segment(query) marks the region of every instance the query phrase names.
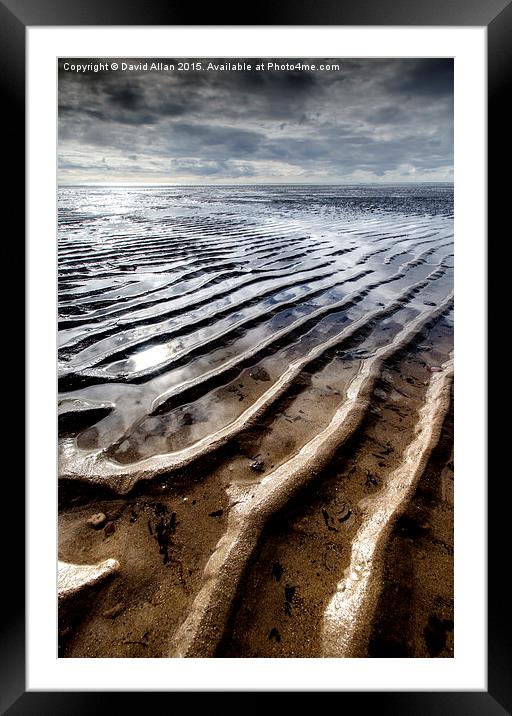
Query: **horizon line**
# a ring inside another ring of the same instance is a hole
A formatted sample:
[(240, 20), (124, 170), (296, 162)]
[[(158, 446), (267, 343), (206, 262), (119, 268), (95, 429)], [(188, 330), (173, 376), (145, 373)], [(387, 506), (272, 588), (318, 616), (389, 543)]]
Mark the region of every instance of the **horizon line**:
[(419, 180), (415, 181), (399, 181), (377, 182), (263, 182), (243, 183), (221, 182), (200, 183), (178, 182), (128, 182), (124, 181), (112, 182), (57, 182), (57, 186), (172, 186), (176, 187), (183, 186), (238, 186), (242, 187), (247, 186), (365, 186), (394, 185), (403, 184), (407, 185), (418, 184), (454, 184), (454, 180), (448, 181), (436, 181)]

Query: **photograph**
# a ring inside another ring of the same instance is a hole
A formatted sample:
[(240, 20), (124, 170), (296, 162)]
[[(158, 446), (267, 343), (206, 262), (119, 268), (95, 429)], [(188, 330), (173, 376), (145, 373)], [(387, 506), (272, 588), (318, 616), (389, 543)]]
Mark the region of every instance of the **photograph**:
[(59, 658), (454, 658), (454, 57), (305, 57), (58, 57), (57, 217), (58, 331), (58, 486), (57, 641)]

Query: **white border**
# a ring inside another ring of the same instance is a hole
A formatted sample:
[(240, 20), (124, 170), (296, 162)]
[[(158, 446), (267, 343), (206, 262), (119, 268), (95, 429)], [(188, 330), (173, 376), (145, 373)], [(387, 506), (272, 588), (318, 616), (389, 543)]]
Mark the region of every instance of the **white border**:
[[(28, 78), (28, 445), (27, 522), (28, 526), (27, 621), (27, 690), (237, 690), (280, 689), (303, 690), (327, 689), (368, 690), (486, 690), (486, 603), (485, 370), (486, 108), (486, 28), (285, 28), (281, 27), (179, 28), (27, 28)], [(55, 578), (56, 536), (55, 532), (56, 420), (55, 414), (56, 276), (56, 57), (107, 57), (142, 56), (235, 57), (258, 56), (298, 57), (455, 56), (455, 154), (456, 428), (455, 432), (456, 480), (455, 659), (348, 660), (322, 659), (198, 659), (57, 659), (55, 652), (56, 630)]]

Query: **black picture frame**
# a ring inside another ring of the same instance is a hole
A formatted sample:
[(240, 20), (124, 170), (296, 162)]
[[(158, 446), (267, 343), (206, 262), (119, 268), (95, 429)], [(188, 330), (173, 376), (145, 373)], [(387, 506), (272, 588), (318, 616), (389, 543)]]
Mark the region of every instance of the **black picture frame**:
[[(257, 16), (244, 17), (244, 6), (212, 3), (199, 10), (193, 3), (121, 0), (0, 0), (0, 81), (4, 130), (4, 154), (9, 177), (4, 205), (19, 220), (15, 223), (21, 235), (20, 217), (25, 217), (24, 191), (25, 181), (25, 52), (26, 30), (28, 26), (133, 25), (307, 25), (487, 26), (488, 36), (488, 157), (489, 179), (488, 199), (489, 235), (498, 239), (498, 227), (504, 226), (509, 200), (507, 183), (499, 178), (498, 167), (511, 156), (510, 125), (506, 84), (512, 76), (512, 3), (508, 0), (368, 0), (364, 2), (335, 0), (262, 0), (252, 9)], [(358, 708), (377, 708), (380, 714), (423, 714), (500, 715), (512, 712), (512, 692), (509, 673), (510, 639), (506, 632), (509, 596), (502, 583), (503, 571), (498, 561), (509, 538), (507, 501), (500, 498), (502, 474), (496, 474), (489, 482), (488, 554), (489, 558), (488, 603), (488, 691), (442, 692), (349, 692), (342, 695), (345, 712), (355, 695)], [(16, 479), (9, 479), (9, 511), (13, 517), (12, 525), (5, 515), (0, 524), (5, 528), (3, 560), (5, 609), (0, 630), (0, 712), (15, 716), (23, 714), (67, 714), (114, 713), (119, 710), (123, 693), (25, 691), (25, 610), (24, 535), (21, 523), (25, 494), (19, 466)], [(14, 335), (20, 332), (20, 316), (23, 293), (19, 291), (17, 310), (10, 312), (12, 324), (6, 329)], [(131, 707), (147, 707), (148, 693), (127, 693)], [(24, 260), (24, 242), (16, 235), (17, 246)], [(169, 710), (176, 707), (167, 694), (154, 694), (166, 698)], [(18, 395), (14, 401), (22, 407), (24, 399)]]

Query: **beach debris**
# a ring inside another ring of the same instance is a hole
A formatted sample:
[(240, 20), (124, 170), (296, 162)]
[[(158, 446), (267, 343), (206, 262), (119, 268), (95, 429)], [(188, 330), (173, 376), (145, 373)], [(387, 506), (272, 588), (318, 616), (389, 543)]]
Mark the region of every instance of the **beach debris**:
[(273, 563), (271, 575), (274, 577), (277, 582), (279, 582), (283, 574), (284, 570), (283, 566), (278, 561)]
[(120, 602), (119, 602), (112, 607), (104, 611), (102, 615), (104, 618), (114, 619), (121, 614), (124, 610), (124, 605)]
[(153, 503), (153, 507), (154, 511), (156, 517), (167, 514), (168, 510), (167, 506), (163, 503), (157, 501)]
[(161, 516), (155, 527), (155, 537), (159, 546), (159, 552), (163, 557), (163, 561), (164, 565), (170, 562), (169, 550), (172, 542), (172, 537), (175, 533), (177, 524), (176, 513), (172, 512), (169, 517)]
[(286, 584), (284, 589), (285, 597), (285, 601), (284, 610), (287, 615), (291, 617), (291, 608), (292, 604), (296, 591), (296, 587), (292, 585)]
[(270, 632), (268, 638), (270, 640), (274, 640), (279, 643), (281, 640), (281, 636), (277, 628), (273, 627)]
[(257, 381), (270, 381), (271, 379), (269, 374), (267, 370), (260, 366), (255, 366), (249, 373), (250, 377)]
[(367, 487), (374, 487), (378, 486), (378, 481), (368, 470), (366, 474), (366, 479), (365, 483)]
[(442, 372), (442, 368), (438, 366), (429, 366), (428, 368), (429, 372), (433, 373)]
[(238, 397), (239, 402), (243, 401), (244, 400), (246, 396), (241, 392), (240, 387), (235, 386), (231, 386), (233, 387), (228, 388), (228, 392), (232, 393), (237, 397)]
[(338, 518), (338, 522), (343, 523), (347, 521), (351, 516), (352, 514), (352, 510), (347, 507), (344, 508), (344, 513), (340, 516)]
[(58, 560), (58, 598), (59, 602), (69, 598), (77, 594), (86, 588), (95, 585), (119, 570), (120, 566), (119, 562), (115, 559), (108, 559), (99, 563), (91, 565), (79, 565)]
[(219, 517), (223, 515), (223, 509), (218, 509), (220, 510), (213, 511), (208, 514), (209, 517)]
[(425, 345), (419, 345), (418, 348), (418, 350), (423, 351), (429, 351), (431, 350), (431, 346)]
[(141, 636), (143, 637), (139, 640), (135, 640), (123, 639), (122, 642), (123, 644), (132, 645), (140, 645), (146, 647), (148, 646), (149, 631), (147, 631)]
[(264, 472), (265, 468), (264, 461), (259, 459), (257, 459), (252, 462), (250, 466), (252, 470), (259, 473)]
[(433, 307), (437, 305), (435, 302), (429, 301), (424, 301), (424, 305), (431, 306)]
[(96, 530), (100, 529), (106, 524), (107, 518), (105, 514), (100, 512), (93, 515), (87, 519), (87, 524), (91, 527)]
[(104, 533), (105, 537), (108, 537), (115, 533), (116, 527), (115, 522), (111, 521), (106, 524), (106, 525), (104, 529)]
[(129, 522), (132, 524), (137, 520), (138, 516), (138, 514), (134, 511), (136, 510), (131, 510), (130, 516), (129, 518)]
[(328, 511), (324, 508), (322, 508), (322, 513), (324, 520), (325, 523), (328, 529), (328, 530), (338, 532), (338, 529), (331, 524), (334, 522), (333, 518), (329, 515)]

